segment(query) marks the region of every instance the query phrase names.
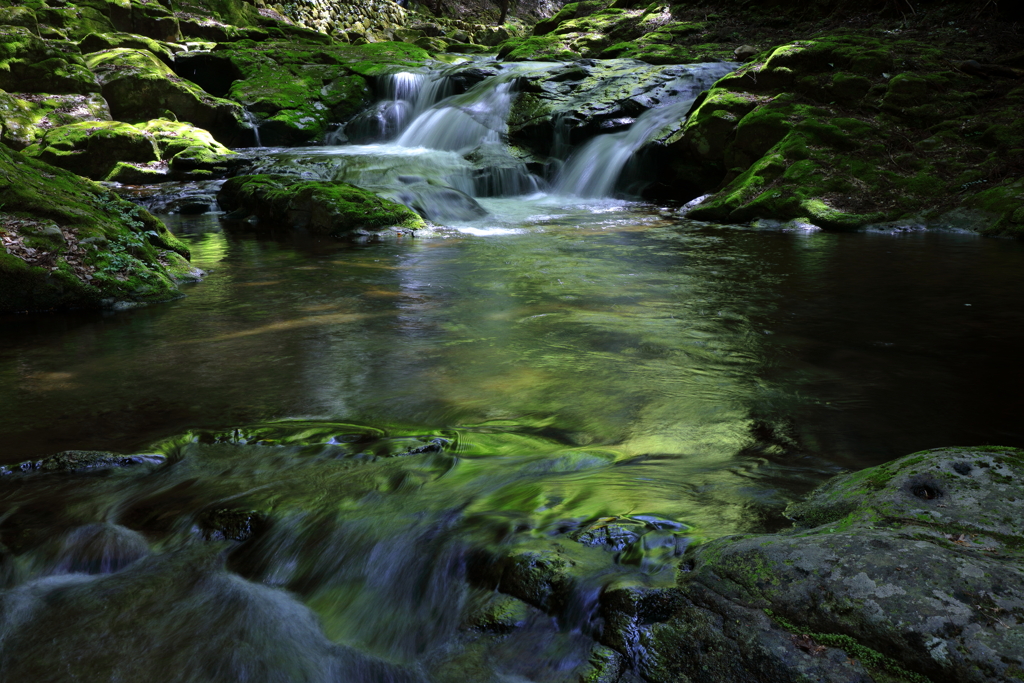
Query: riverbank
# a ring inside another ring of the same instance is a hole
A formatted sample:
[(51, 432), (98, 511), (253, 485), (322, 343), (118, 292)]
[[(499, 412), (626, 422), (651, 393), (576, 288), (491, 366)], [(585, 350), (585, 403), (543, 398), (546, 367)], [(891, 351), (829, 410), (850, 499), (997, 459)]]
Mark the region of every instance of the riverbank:
[[(130, 2), (123, 7), (98, 0), (75, 5), (11, 4), (0, 13), (5, 59), (0, 140), (14, 150), (98, 181), (121, 185), (221, 178), (245, 172), (248, 163), (227, 149), (257, 145), (292, 146), (360, 139), (372, 142), (389, 133), (387, 98), (384, 74), (459, 60), (453, 52), (495, 54), (501, 60), (556, 60), (567, 65), (521, 78), (507, 118), (495, 114), (494, 127), (512, 146), (499, 154), (468, 150), (478, 173), (506, 176), (524, 164), (538, 179), (512, 183), (517, 192), (556, 179), (567, 156), (596, 135), (626, 129), (643, 113), (675, 101), (657, 90), (675, 65), (731, 59), (743, 65), (629, 148), (632, 177), (618, 171), (600, 187), (561, 182), (562, 192), (631, 193), (688, 204), (690, 218), (730, 223), (811, 225), (835, 231), (882, 224), (898, 228), (934, 226), (1017, 238), (1024, 230), (1024, 126), (1018, 114), (1024, 104), (1022, 43), (1012, 10), (993, 3), (972, 14), (967, 5), (927, 5), (907, 10), (842, 7), (825, 16), (783, 3), (772, 16), (744, 11), (727, 3), (705, 8), (687, 3), (643, 7), (622, 1), (572, 3), (534, 24), (486, 27), (443, 15), (431, 18), (425, 7), (349, 17), (344, 13), (321, 20), (304, 5), (278, 8), (234, 0), (204, 9), (181, 2), (166, 8)], [(82, 292), (31, 299), (25, 292), (8, 298), (7, 311), (153, 299), (136, 285), (100, 292), (89, 279), (57, 284), (52, 273), (73, 268), (67, 248), (22, 231), (23, 220), (64, 220), (25, 203), (6, 190), (3, 271), (8, 292), (44, 281), (55, 291), (78, 287)], [(495, 73), (470, 66), (449, 78), (456, 93)], [(100, 259), (99, 272), (113, 271), (104, 244), (93, 244), (86, 253)], [(524, 18), (535, 22), (543, 7), (530, 5)], [(17, 162), (23, 173), (41, 173), (34, 166)]]

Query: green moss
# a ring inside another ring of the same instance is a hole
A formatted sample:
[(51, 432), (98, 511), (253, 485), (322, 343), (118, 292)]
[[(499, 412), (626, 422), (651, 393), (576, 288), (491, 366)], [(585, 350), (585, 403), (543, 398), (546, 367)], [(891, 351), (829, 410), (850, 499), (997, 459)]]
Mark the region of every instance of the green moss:
[(146, 163), (160, 160), (160, 156), (154, 139), (144, 131), (129, 124), (112, 121), (94, 121), (71, 124), (47, 131), (38, 142), (25, 149), (25, 154), (93, 179), (105, 179), (119, 162), (129, 162)]
[(920, 674), (908, 670), (903, 667), (895, 660), (873, 649), (859, 643), (856, 639), (843, 634), (815, 632), (792, 623), (770, 609), (764, 609), (765, 614), (783, 629), (797, 635), (805, 635), (820, 644), (841, 649), (852, 659), (856, 659), (871, 672), (883, 671), (898, 681), (909, 683), (931, 683), (930, 679)]
[(255, 215), (264, 229), (283, 227), (303, 229), (313, 233), (337, 235), (361, 231), (377, 231), (391, 227), (415, 229), (425, 227), (423, 220), (409, 208), (378, 196), (373, 193), (343, 182), (305, 181), (289, 176), (271, 175), (238, 176), (227, 181), (218, 195), (218, 200), (224, 208), (238, 215)]
[(110, 114), (105, 100), (97, 94), (79, 95), (36, 95), (24, 94), (17, 96), (0, 92), (0, 141), (16, 149), (22, 149), (41, 138), (47, 130), (82, 121), (97, 121), (110, 120)]
[[(59, 169), (0, 146), (0, 228), (13, 246), (0, 254), (0, 311), (33, 310), (75, 307), (95, 307), (124, 300), (138, 302), (165, 300), (179, 295), (174, 279), (161, 262), (160, 255), (169, 250), (187, 258), (189, 250), (149, 213), (66, 170)], [(25, 252), (20, 246), (28, 241), (37, 252)]]
[(28, 28), (21, 26), (0, 26), (0, 89), (15, 92), (40, 92), (56, 94), (84, 94), (97, 92), (99, 88), (94, 77), (76, 51), (66, 50), (59, 41), (48, 41), (35, 36)]
[(499, 58), (511, 61), (570, 61), (580, 58), (580, 54), (568, 49), (564, 42), (559, 36), (552, 34), (524, 38), (513, 38), (499, 46), (498, 54)]

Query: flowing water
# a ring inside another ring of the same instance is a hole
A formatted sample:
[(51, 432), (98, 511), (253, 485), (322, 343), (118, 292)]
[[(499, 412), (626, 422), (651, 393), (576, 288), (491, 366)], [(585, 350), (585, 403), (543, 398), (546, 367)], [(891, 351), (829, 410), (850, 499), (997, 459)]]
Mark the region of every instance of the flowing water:
[[(485, 181), (462, 140), (429, 137), (431, 127), (409, 122), (406, 142), (271, 153), (275, 169), (350, 180), (396, 194), (421, 185), (456, 193), (443, 200), (425, 191), (405, 198), (454, 212), (446, 227), (426, 236), (361, 243), (227, 230), (217, 214), (163, 216), (209, 274), (180, 300), (114, 314), (81, 312), (0, 318), (1, 465), (75, 448), (140, 454), (130, 466), (79, 472), (14, 471), (0, 481), (0, 637), (0, 669), (8, 680), (66, 681), (69, 669), (85, 680), (248, 681), (569, 681), (592, 672), (602, 591), (613, 585), (671, 585), (688, 543), (720, 535), (781, 528), (784, 506), (841, 469), (873, 465), (922, 448), (989, 443), (1024, 446), (1024, 368), (1014, 360), (1024, 340), (1024, 309), (1018, 293), (1024, 245), (941, 231), (830, 233), (801, 229), (758, 230), (689, 222), (673, 210), (567, 190), (545, 193), (541, 178), (524, 193)], [(507, 581), (502, 558), (552, 554), (572, 560), (574, 581), (556, 605)], [(500, 121), (473, 115), (474, 96), (425, 106), (417, 119), (464, 116), (501, 139)], [(600, 144), (614, 155), (641, 137), (636, 130)]]

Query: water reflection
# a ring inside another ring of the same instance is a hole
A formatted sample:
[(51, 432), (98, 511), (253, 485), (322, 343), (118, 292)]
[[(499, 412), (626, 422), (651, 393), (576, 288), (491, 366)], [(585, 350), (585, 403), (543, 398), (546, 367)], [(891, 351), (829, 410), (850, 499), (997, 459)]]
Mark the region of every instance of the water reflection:
[(925, 447), (980, 442), (1022, 443), (1017, 419), (1022, 401), (1012, 390), (1022, 371), (1005, 362), (1022, 339), (1022, 310), (1012, 294), (1022, 247), (961, 236), (755, 232), (684, 225), (637, 206), (608, 201), (584, 208), (541, 202), (486, 200), (496, 230), (515, 225), (520, 232), (481, 237), (463, 232), (401, 243), (349, 245), (293, 238), (279, 241), (220, 233), (213, 218), (189, 217), (178, 229), (191, 240), (196, 264), (211, 274), (183, 300), (112, 316), (85, 314), (7, 318), (0, 333), (0, 402), (8, 407), (4, 424), (5, 463), (74, 446), (131, 450), (186, 428), (240, 424), (278, 417), (313, 416), (410, 427), (536, 430), (571, 445), (608, 445), (635, 461), (629, 468), (592, 475), (595, 489), (617, 490), (617, 499), (683, 517), (710, 509), (720, 532), (754, 527), (776, 517), (784, 502), (839, 467), (860, 467)]

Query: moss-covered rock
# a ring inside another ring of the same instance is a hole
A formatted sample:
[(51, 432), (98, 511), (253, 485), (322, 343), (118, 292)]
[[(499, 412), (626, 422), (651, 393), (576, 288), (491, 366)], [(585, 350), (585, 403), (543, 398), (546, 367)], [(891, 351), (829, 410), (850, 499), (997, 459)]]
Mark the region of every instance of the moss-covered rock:
[(238, 166), (241, 161), (236, 153), (217, 142), (209, 132), (186, 123), (164, 119), (153, 119), (139, 127), (152, 136), (158, 147), (161, 159), (168, 163), (172, 176), (177, 179), (196, 178), (225, 175)]
[(129, 33), (114, 32), (112, 33), (90, 33), (80, 40), (78, 44), (82, 53), (86, 54), (119, 48), (135, 49), (148, 51), (169, 65), (173, 62), (175, 53), (184, 50), (181, 45), (163, 42), (141, 35)]
[(221, 141), (230, 144), (249, 138), (251, 134), (245, 124), (242, 109), (237, 103), (211, 96), (193, 83), (177, 76), (169, 67), (148, 51), (128, 48), (117, 48), (89, 54), (86, 59), (88, 65), (95, 73), (103, 95), (111, 106), (111, 113), (115, 119), (135, 123), (161, 117), (169, 112), (176, 118), (208, 130)]
[(1019, 642), (1024, 608), (1024, 534), (1024, 456), (1013, 448), (984, 447), (934, 450), (907, 456), (891, 463), (833, 479), (789, 512), (803, 528), (777, 535), (721, 539), (698, 549), (689, 581), (748, 607), (766, 608), (780, 626), (823, 645), (845, 647), (853, 657), (858, 647), (871, 649), (875, 662), (908, 680), (1008, 681), (1024, 666), (1024, 649)]
[(363, 45), (300, 46), (275, 42), (257, 43), (245, 40), (225, 46), (211, 55), (187, 55), (178, 59), (177, 69), (214, 89), (222, 88), (225, 96), (241, 103), (258, 118), (261, 141), (270, 146), (305, 144), (321, 140), (329, 124), (347, 121), (372, 101), (369, 79), (400, 66), (415, 66), (430, 58), (428, 53), (416, 46), (403, 43), (379, 43)]
[(85, 121), (110, 121), (111, 117), (106, 101), (99, 94), (77, 95), (59, 95), (23, 93), (15, 94), (0, 92), (0, 141), (15, 149), (22, 149), (36, 141), (48, 130), (64, 125)]
[(72, 173), (0, 146), (0, 241), (0, 311), (112, 307), (170, 299), (180, 295), (172, 270), (194, 278), (197, 272), (187, 265), (188, 249), (151, 214)]
[[(745, 223), (756, 218), (799, 219), (829, 229), (849, 229), (880, 222), (929, 219), (937, 223), (962, 223), (985, 233), (1016, 234), (1010, 218), (1014, 209), (1013, 169), (1024, 150), (1024, 127), (1009, 109), (1024, 103), (1024, 94), (1012, 91), (978, 123), (978, 80), (961, 71), (951, 71), (945, 54), (934, 46), (909, 40), (882, 40), (867, 33), (840, 31), (786, 44), (762, 53), (738, 70), (720, 80), (695, 109), (680, 132), (655, 143), (645, 151), (661, 159), (665, 172), (658, 194), (686, 200), (711, 191), (715, 194), (688, 214), (694, 219)], [(973, 214), (939, 220), (961, 204)], [(975, 181), (995, 177), (1000, 189)], [(994, 192), (974, 198), (982, 190)]]
[(114, 121), (91, 121), (66, 125), (46, 131), (39, 141), (26, 149), (25, 154), (95, 180), (105, 179), (119, 162), (130, 162), (143, 163), (160, 161), (160, 154), (153, 136), (141, 129), (126, 123)]
[(65, 94), (85, 94), (99, 92), (99, 87), (95, 78), (86, 65), (76, 46), (59, 40), (45, 40), (33, 34), (30, 29), (22, 26), (0, 26), (0, 89), (12, 92), (31, 92)]
[(343, 182), (305, 181), (293, 176), (277, 175), (237, 176), (227, 181), (219, 193), (217, 199), (222, 208), (233, 213), (238, 218), (255, 217), (260, 228), (270, 230), (277, 228), (304, 230), (314, 234), (342, 236), (347, 234), (380, 232), (392, 228), (416, 229), (425, 227), (423, 220), (409, 208), (378, 196), (373, 193)]

